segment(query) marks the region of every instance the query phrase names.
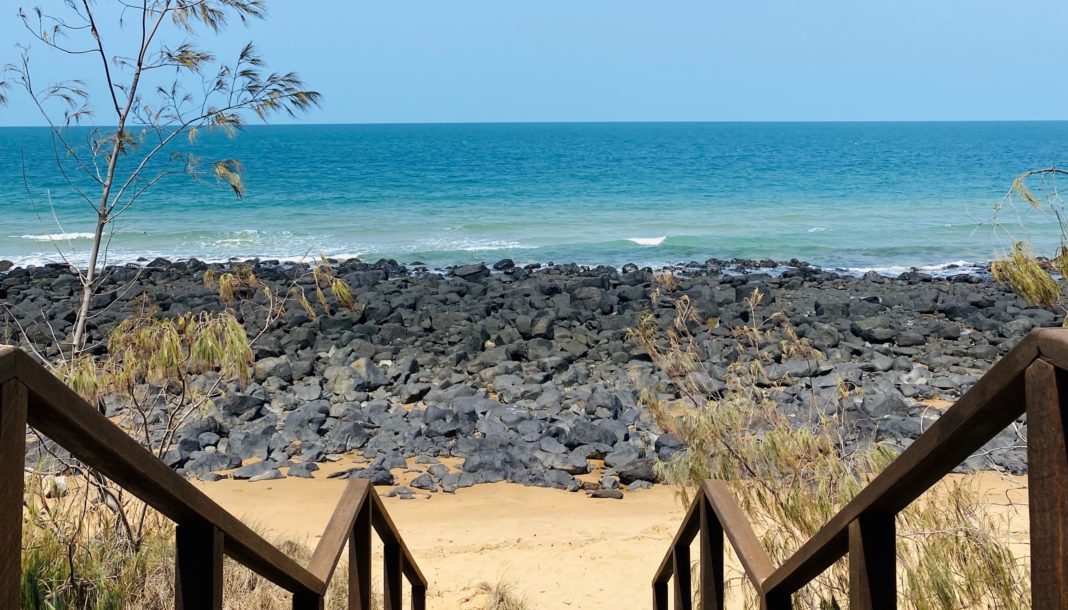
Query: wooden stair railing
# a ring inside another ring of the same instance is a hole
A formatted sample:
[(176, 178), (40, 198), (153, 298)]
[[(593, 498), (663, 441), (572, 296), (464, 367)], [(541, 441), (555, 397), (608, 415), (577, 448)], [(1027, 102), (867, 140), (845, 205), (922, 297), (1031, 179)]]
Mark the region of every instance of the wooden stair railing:
[(674, 609), (692, 609), (690, 543), (700, 534), (699, 589), (701, 610), (722, 610), (724, 590), (724, 534), (730, 542), (765, 610), (791, 610), (792, 595), (848, 554), (850, 610), (884, 610), (897, 608), (897, 593), (895, 516), (1021, 415), (1028, 415), (1028, 463), (1032, 608), (1068, 610), (1068, 343), (1068, 329), (1043, 329), (1032, 332), (996, 364), (967, 393), (779, 567), (774, 567), (726, 484), (720, 481), (704, 481), (652, 582), (654, 610), (669, 610), (668, 583), (673, 583)]
[(180, 610), (221, 610), (223, 557), (228, 556), (293, 594), (293, 610), (322, 610), (328, 585), (345, 546), (349, 551), (349, 609), (371, 610), (371, 529), (377, 532), (384, 545), (384, 610), (402, 610), (402, 576), (410, 582), (412, 610), (424, 610), (427, 583), (372, 486), (365, 480), (350, 480), (307, 567), (299, 565), (189, 483), (20, 350), (0, 346), (0, 609), (20, 608), (21, 555), (26, 429), (27, 424), (69, 451), (72, 456), (107, 477), (176, 523), (175, 609)]

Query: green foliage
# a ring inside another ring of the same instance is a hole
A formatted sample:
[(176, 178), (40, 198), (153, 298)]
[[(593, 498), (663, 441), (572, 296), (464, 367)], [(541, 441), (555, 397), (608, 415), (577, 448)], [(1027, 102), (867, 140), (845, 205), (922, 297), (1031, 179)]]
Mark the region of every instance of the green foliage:
[[(71, 359), (86, 348), (86, 327), (93, 295), (102, 282), (98, 270), (111, 242), (110, 227), (160, 181), (178, 173), (200, 179), (200, 159), (181, 144), (193, 147), (204, 130), (234, 136), (250, 117), (265, 121), (278, 112), (293, 116), (319, 105), (321, 97), (292, 72), (270, 72), (253, 43), (246, 44), (230, 64), (197, 44), (204, 31), (219, 32), (235, 19), (243, 23), (266, 16), (264, 0), (150, 0), (107, 13), (94, 2), (64, 2), (18, 10), (27, 32), (41, 44), (37, 48), (63, 55), (83, 55), (99, 60), (97, 76), (107, 93), (104, 103), (92, 105), (88, 89), (80, 79), (40, 85), (33, 80), (28, 45), (21, 45), (21, 62), (4, 66), (0, 72), (0, 104), (10, 83), (21, 87), (51, 128), (58, 174), (96, 216), (94, 236), (86, 261), (71, 261), (85, 272), (78, 274), (83, 287), (70, 344)], [(209, 164), (216, 180), (241, 197), (246, 190), (240, 160), (222, 158)], [(104, 112), (98, 123), (113, 127), (93, 128), (86, 141), (70, 139), (69, 125), (98, 120), (96, 108)], [(232, 295), (237, 277), (219, 277), (221, 292)], [(69, 258), (62, 244), (53, 243), (59, 257)], [(112, 24), (100, 21), (114, 15)]]
[[(724, 389), (708, 390), (713, 387), (700, 347), (710, 336), (703, 331), (710, 325), (698, 319), (686, 296), (677, 299), (674, 321), (663, 332), (652, 315), (643, 315), (631, 334), (672, 381), (680, 399), (661, 400), (647, 388), (641, 398), (664, 431), (676, 434), (687, 448), (656, 467), (665, 481), (677, 485), (684, 502), (701, 481), (712, 478), (728, 482), (774, 562), (780, 565), (895, 458), (896, 451), (860, 434), (842, 415), (842, 404), (820, 404), (814, 395), (809, 412), (796, 419), (787, 416), (775, 401), (776, 386), (764, 373), (772, 345), (787, 358), (819, 359), (823, 356), (796, 335), (783, 316), (773, 315), (763, 320), (757, 313), (762, 297), (757, 291), (748, 299), (751, 322), (730, 332), (735, 359), (727, 364)], [(1029, 603), (1029, 573), (1008, 548), (1003, 529), (964, 482), (945, 481), (897, 516), (901, 607), (919, 610), (952, 610), (966, 607), (1027, 608)], [(848, 567), (840, 561), (795, 596), (797, 607), (844, 607), (848, 599)], [(750, 593), (735, 580), (733, 592)]]
[(23, 610), (117, 610), (133, 607), (163, 608), (173, 596), (173, 587), (167, 584), (173, 573), (173, 527), (162, 519), (154, 518), (144, 543), (136, 548), (130, 545), (106, 510), (88, 503), (88, 487), (83, 486), (64, 498), (50, 498), (38, 475), (29, 478), (23, 522), (23, 540), (21, 597)]
[(190, 376), (216, 370), (224, 380), (239, 383), (248, 382), (252, 360), (251, 344), (244, 328), (232, 313), (189, 313), (173, 318), (160, 318), (154, 311), (145, 309), (120, 323), (110, 335), (107, 354), (102, 357), (80, 356), (66, 364), (65, 383), (93, 404), (108, 395), (126, 395), (139, 385), (148, 384), (156, 388), (179, 387), (186, 383)]
[(157, 386), (179, 385), (189, 376), (210, 371), (218, 371), (223, 378), (239, 383), (248, 382), (253, 355), (248, 337), (242, 324), (229, 312), (184, 314), (175, 318), (161, 318), (151, 314), (135, 316), (121, 322), (111, 335), (106, 362), (101, 367), (107, 374), (101, 385), (115, 389), (127, 388), (134, 384), (148, 383)]

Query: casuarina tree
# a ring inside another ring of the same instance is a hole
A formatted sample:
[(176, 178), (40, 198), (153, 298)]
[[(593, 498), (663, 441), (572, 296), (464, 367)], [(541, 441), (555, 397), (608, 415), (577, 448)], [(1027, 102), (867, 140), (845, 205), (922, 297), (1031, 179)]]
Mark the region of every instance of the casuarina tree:
[[(95, 219), (91, 244), (83, 259), (72, 261), (82, 285), (73, 328), (68, 338), (71, 360), (87, 348), (87, 324), (92, 315), (93, 296), (101, 285), (114, 224), (151, 189), (169, 176), (180, 174), (195, 177), (212, 174), (239, 197), (244, 194), (240, 159), (202, 159), (195, 154), (197, 138), (213, 130), (233, 137), (248, 120), (266, 120), (279, 113), (295, 115), (319, 105), (320, 94), (307, 88), (297, 73), (269, 71), (253, 43), (246, 44), (231, 58), (221, 58), (195, 41), (220, 32), (236, 20), (243, 23), (267, 17), (264, 0), (65, 0), (20, 9), (18, 15), (29, 32), (18, 62), (7, 66), (0, 82), (0, 95), (22, 87), (50, 127), (57, 165), (72, 193), (92, 209)], [(96, 77), (38, 84), (30, 60), (40, 50), (61, 56), (92, 58)], [(55, 240), (57, 254), (68, 260), (68, 252)]]

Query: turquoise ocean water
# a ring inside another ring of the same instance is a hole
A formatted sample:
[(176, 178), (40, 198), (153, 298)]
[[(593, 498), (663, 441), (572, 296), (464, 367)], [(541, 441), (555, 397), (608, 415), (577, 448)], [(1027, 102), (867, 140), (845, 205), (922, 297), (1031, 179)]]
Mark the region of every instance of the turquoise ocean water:
[[(240, 200), (214, 181), (172, 177), (155, 186), (117, 225), (108, 260), (118, 262), (158, 256), (220, 260), (235, 256), (292, 259), (319, 255), (422, 262), (432, 266), (512, 258), (519, 262), (662, 265), (711, 258), (798, 258), (825, 266), (893, 271), (904, 267), (987, 261), (1009, 242), (989, 221), (1019, 172), (1068, 162), (1068, 122), (1010, 123), (693, 123), (278, 126), (252, 126), (233, 139), (203, 137), (192, 151), (206, 159), (238, 157), (246, 168), (247, 195)], [(0, 258), (27, 264), (58, 260), (50, 235), (65, 250), (82, 256), (92, 227), (92, 213), (58, 172), (47, 129), (2, 128), (0, 140)], [(1057, 241), (1054, 219), (1028, 212), (1026, 232), (1017, 225), (1015, 215), (1002, 215), (1007, 228), (1047, 249)], [(84, 132), (74, 132), (71, 140), (84, 141)]]

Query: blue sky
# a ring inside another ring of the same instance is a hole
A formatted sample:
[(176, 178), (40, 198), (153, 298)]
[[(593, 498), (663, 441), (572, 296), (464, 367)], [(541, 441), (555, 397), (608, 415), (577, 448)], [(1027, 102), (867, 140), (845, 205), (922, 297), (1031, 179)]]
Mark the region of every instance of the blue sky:
[[(708, 0), (540, 0), (536, 2), (497, 0), (355, 2), (351, 0), (273, 0), (269, 21), (230, 28), (221, 38), (205, 37), (199, 42), (221, 52), (232, 52), (250, 38), (260, 46), (272, 68), (297, 71), (325, 96), (324, 106), (302, 120), (321, 123), (534, 121), (935, 120), (1068, 119), (1068, 80), (1063, 75), (1068, 1), (1034, 0), (1023, 5), (993, 0), (929, 0), (712, 2)], [(51, 54), (36, 44), (31, 52), (38, 82), (60, 78), (82, 78), (99, 94), (98, 66), (89, 60)], [(29, 40), (8, 1), (0, 12), (0, 64), (17, 59), (14, 42)], [(36, 112), (17, 90), (9, 107), (0, 108), (0, 125), (41, 124)], [(132, 31), (117, 41), (133, 43)]]

